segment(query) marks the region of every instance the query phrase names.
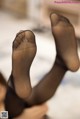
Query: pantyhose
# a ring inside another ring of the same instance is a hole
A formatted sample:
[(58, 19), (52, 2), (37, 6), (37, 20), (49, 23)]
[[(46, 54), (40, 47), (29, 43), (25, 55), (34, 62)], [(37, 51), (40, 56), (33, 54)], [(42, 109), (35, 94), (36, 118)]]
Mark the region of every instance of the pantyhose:
[(53, 96), (56, 90), (63, 78), (67, 70), (76, 71), (79, 67), (79, 60), (77, 50), (77, 46), (74, 29), (69, 20), (62, 16), (54, 14), (51, 14), (51, 21), (52, 33), (55, 39), (56, 49), (57, 53), (55, 62), (52, 67), (51, 69), (36, 86), (32, 89), (31, 88), (29, 72), (30, 72), (30, 67), (36, 52), (36, 46), (34, 34), (30, 31), (23, 31), (17, 35), (13, 43), (12, 63), (12, 72), (11, 76), (9, 80), (9, 86), (10, 86), (7, 92), (5, 103), (6, 107), (6, 109), (7, 111), (8, 109), (10, 118), (17, 116), (23, 111), (23, 109), (34, 105), (38, 105), (43, 103), (49, 99)]

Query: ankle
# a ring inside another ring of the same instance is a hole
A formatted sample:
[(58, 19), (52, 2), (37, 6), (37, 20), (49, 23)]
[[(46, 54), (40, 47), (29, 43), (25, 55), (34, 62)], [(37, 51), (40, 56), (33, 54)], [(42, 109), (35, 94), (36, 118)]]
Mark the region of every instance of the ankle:
[(62, 59), (57, 55), (56, 58), (55, 63), (63, 68), (63, 69), (68, 70)]

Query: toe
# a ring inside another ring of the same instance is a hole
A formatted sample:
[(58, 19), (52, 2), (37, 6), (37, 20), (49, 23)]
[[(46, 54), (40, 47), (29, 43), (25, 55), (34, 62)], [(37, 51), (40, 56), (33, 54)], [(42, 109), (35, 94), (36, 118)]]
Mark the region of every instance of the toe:
[(25, 32), (25, 38), (29, 41), (27, 42), (35, 43), (35, 36), (33, 32), (29, 30), (28, 30), (26, 31)]
[(60, 22), (61, 22), (71, 25), (70, 21), (65, 17), (61, 15), (53, 13), (52, 13), (50, 17), (51, 17), (51, 22), (52, 26), (54, 26), (58, 24)]
[(13, 42), (13, 49), (17, 48), (23, 41), (26, 43), (26, 41), (32, 43), (36, 44), (35, 41), (35, 36), (33, 32), (29, 30), (24, 30), (26, 31), (21, 31), (18, 33), (17, 34), (15, 40)]
[(20, 30), (16, 35), (17, 36), (23, 32), (24, 32), (24, 30)]
[(61, 15), (58, 15), (61, 22), (62, 21), (66, 23), (69, 23), (70, 25), (70, 21), (65, 17)]
[(57, 14), (53, 13), (52, 13), (50, 17), (51, 19), (51, 25), (53, 26), (57, 25), (58, 21), (59, 23), (59, 18)]
[(13, 49), (17, 48), (20, 44), (22, 41), (24, 36), (24, 32), (20, 33), (19, 32), (16, 36), (15, 40), (13, 42)]

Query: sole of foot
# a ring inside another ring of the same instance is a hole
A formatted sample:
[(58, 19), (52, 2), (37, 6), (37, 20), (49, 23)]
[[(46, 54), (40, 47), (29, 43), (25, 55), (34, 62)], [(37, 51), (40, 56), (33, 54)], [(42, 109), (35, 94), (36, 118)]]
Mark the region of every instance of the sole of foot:
[(67, 68), (69, 70), (74, 72), (78, 70), (80, 66), (80, 65), (77, 49), (77, 41), (75, 36), (75, 32), (73, 27), (69, 20), (65, 17), (58, 14), (56, 14), (52, 13), (50, 17), (51, 19), (51, 21), (52, 33), (55, 40), (57, 54), (58, 58), (60, 58), (62, 62)]
[(15, 40), (13, 41), (13, 45), (12, 60), (12, 71), (13, 81), (12, 79), (14, 90), (15, 88), (15, 91), (20, 98), (25, 99), (31, 94), (31, 89), (32, 91), (30, 80), (30, 68), (36, 53), (36, 47), (35, 36), (32, 31), (26, 30), (27, 31), (22, 31), (17, 34)]

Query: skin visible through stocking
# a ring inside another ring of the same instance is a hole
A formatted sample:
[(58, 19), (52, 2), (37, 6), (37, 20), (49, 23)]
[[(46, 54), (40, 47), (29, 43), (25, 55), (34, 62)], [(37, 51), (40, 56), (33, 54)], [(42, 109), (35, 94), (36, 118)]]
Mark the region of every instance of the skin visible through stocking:
[[(41, 119), (41, 117), (43, 117), (46, 113), (48, 109), (46, 105), (47, 104), (42, 104), (44, 105), (36, 106), (29, 108), (23, 109), (23, 111), (18, 117), (14, 118), (11, 119), (27, 119), (25, 118), (30, 119)], [(5, 79), (1, 73), (0, 74), (0, 111), (5, 111), (5, 107), (4, 102), (6, 94), (7, 88), (7, 83)], [(13, 96), (14, 97), (10, 99), (13, 101), (13, 104), (15, 99), (16, 101), (17, 103), (17, 101), (20, 102), (18, 101), (20, 100), (16, 100), (16, 97), (15, 98), (13, 93), (12, 92)], [(17, 109), (17, 107), (14, 108)], [(8, 104), (9, 106), (9, 103)]]
[(77, 42), (75, 36), (74, 29), (70, 22), (64, 17), (59, 15), (53, 14), (51, 16), (51, 20), (52, 32), (55, 39), (57, 54), (56, 60), (55, 63), (52, 68), (50, 72), (44, 77), (43, 78), (38, 85), (33, 88), (31, 96), (28, 101), (29, 103), (34, 104), (40, 104), (45, 102), (43, 101), (46, 101), (51, 98), (54, 94), (61, 81), (63, 78), (63, 77), (67, 70), (76, 71), (79, 67), (79, 60), (77, 50)]
[(32, 92), (29, 98), (27, 99), (26, 100), (27, 103), (32, 106), (32, 105), (41, 104), (48, 100), (49, 99), (53, 96), (56, 90), (59, 85), (65, 74), (68, 69), (72, 71), (76, 71), (79, 67), (79, 61), (77, 51), (77, 47), (74, 30), (72, 26), (68, 20), (62, 16), (54, 15), (54, 19), (53, 21), (52, 16), (51, 16), (52, 32), (55, 38), (55, 39), (57, 54), (56, 60), (52, 68), (49, 73), (45, 76), (43, 78), (39, 83), (39, 84), (35, 86), (32, 90)]
[(78, 70), (79, 66), (80, 62), (79, 64), (79, 60), (77, 50), (77, 43), (75, 35), (74, 29), (72, 25), (68, 19), (60, 15), (55, 14), (51, 14), (51, 19), (52, 33), (54, 37), (56, 45), (57, 55), (63, 60), (64, 64), (69, 70), (74, 71)]
[(42, 79), (33, 89), (30, 97), (28, 98), (27, 103), (29, 103), (29, 105), (36, 105), (41, 104), (45, 102), (51, 98), (55, 93), (64, 76), (67, 70), (66, 68), (62, 66), (62, 62), (61, 65), (57, 61), (57, 57), (56, 60), (52, 68), (49, 72), (49, 73), (46, 74)]
[(12, 60), (12, 71), (13, 81), (12, 81), (14, 85), (15, 91), (18, 96), (23, 99), (25, 99), (30, 95), (31, 91), (30, 77), (29, 75), (30, 71), (30, 67), (35, 56), (36, 52), (36, 47), (35, 38), (34, 34), (30, 31), (23, 31), (19, 33), (18, 33), (13, 43), (13, 47)]

